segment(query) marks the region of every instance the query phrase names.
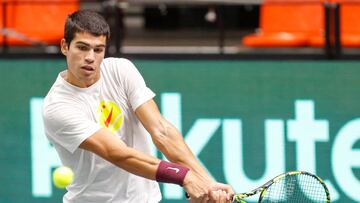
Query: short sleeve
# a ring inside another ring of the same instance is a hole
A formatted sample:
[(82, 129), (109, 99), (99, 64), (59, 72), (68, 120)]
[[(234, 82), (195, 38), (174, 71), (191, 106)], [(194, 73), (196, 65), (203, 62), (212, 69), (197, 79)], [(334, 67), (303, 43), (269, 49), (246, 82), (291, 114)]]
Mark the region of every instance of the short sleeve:
[(48, 137), (55, 142), (63, 147), (70, 152), (73, 153), (85, 139), (86, 139), (102, 128), (100, 125), (95, 122), (90, 120), (85, 116), (83, 111), (72, 106), (66, 105), (61, 103), (57, 103), (49, 106), (45, 106), (43, 113), (45, 132)]
[(147, 87), (145, 82), (142, 76), (138, 70), (132, 62), (126, 59), (121, 58), (123, 59), (118, 59), (119, 64), (119, 68), (117, 68), (119, 72), (119, 77), (120, 83), (124, 86), (125, 94), (126, 94), (131, 105), (131, 107), (134, 111), (142, 104), (151, 99), (155, 96), (155, 94), (151, 89)]

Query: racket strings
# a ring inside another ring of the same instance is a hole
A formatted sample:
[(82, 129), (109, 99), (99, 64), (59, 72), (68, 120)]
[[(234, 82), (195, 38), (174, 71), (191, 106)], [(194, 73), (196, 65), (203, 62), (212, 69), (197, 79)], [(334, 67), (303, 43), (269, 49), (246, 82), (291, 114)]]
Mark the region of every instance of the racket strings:
[(327, 202), (327, 195), (323, 186), (318, 179), (310, 175), (304, 174), (298, 174), (294, 175), (289, 175), (275, 182), (264, 192), (262, 202), (270, 203), (288, 202), (300, 203), (309, 202), (322, 203)]

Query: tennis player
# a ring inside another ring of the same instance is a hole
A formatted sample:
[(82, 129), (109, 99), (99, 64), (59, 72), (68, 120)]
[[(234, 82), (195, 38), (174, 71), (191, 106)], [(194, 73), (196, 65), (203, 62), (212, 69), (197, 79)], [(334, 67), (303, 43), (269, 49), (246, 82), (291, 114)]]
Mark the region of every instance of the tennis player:
[[(71, 168), (75, 174), (75, 178), (72, 184), (67, 187), (67, 192), (62, 199), (64, 203), (130, 203), (146, 202), (150, 203), (162, 201), (158, 182), (170, 183), (180, 185), (190, 196), (190, 202), (230, 202), (234, 193), (229, 185), (218, 183), (210, 177), (192, 153), (177, 129), (162, 117), (153, 99), (155, 95), (146, 85), (142, 77), (134, 65), (129, 60), (121, 58), (104, 58), (107, 40), (110, 36), (109, 26), (103, 18), (95, 12), (87, 10), (80, 10), (68, 16), (66, 20), (64, 37), (61, 41), (61, 51), (66, 56), (67, 68), (59, 74), (56, 80), (45, 98), (43, 114), (46, 136), (55, 148), (63, 164)], [(150, 155), (147, 131), (156, 146), (170, 161), (160, 160)]]

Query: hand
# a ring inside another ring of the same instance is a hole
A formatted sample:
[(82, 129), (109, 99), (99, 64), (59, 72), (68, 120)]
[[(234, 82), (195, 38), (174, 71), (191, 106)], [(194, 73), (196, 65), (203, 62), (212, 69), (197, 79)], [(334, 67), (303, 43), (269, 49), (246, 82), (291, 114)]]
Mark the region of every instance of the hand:
[(231, 203), (234, 193), (231, 186), (225, 184), (213, 182), (212, 180), (202, 178), (191, 171), (190, 170), (185, 177), (183, 186), (191, 198), (189, 199), (191, 203), (203, 203), (207, 202), (216, 203)]
[(202, 178), (191, 171), (189, 171), (186, 175), (183, 184), (183, 186), (185, 190), (189, 196), (189, 201), (192, 203), (198, 203), (207, 202), (210, 200), (209, 191), (211, 191), (209, 185), (209, 181)]
[(231, 186), (226, 184), (220, 183), (213, 183), (211, 186), (211, 191), (214, 192), (215, 190), (215, 193), (210, 193), (210, 195), (218, 195), (220, 200), (222, 198), (225, 196), (225, 202), (232, 202), (233, 198), (235, 194)]
[(232, 200), (228, 199), (229, 196), (226, 191), (220, 190), (216, 190), (218, 191), (211, 191), (210, 194), (211, 198), (215, 201), (212, 202), (221, 203), (231, 203), (232, 201)]

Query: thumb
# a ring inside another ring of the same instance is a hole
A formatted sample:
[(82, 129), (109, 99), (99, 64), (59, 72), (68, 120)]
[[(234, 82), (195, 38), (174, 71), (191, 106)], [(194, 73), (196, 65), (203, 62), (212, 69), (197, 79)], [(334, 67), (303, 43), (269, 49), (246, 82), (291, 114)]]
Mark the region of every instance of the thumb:
[(226, 192), (227, 194), (227, 200), (231, 200), (233, 197), (235, 193), (234, 192), (231, 186), (226, 184), (220, 183), (216, 183), (211, 186), (211, 190), (214, 191), (216, 191), (221, 190)]

